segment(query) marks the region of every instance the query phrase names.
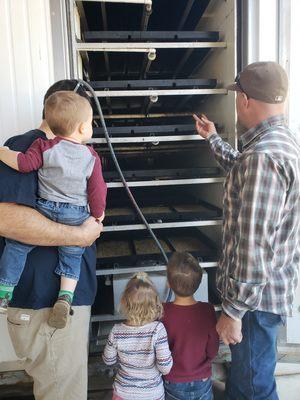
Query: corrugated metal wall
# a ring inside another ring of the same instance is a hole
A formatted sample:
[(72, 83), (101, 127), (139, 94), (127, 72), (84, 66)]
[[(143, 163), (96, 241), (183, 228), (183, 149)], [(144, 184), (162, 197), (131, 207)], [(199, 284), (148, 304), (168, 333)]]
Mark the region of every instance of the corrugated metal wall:
[(24, 132), (37, 126), (41, 119), (42, 101), (45, 91), (54, 80), (53, 75), (53, 62), (50, 15), (49, 0), (0, 0), (0, 13), (1, 17), (0, 32), (0, 48), (1, 52), (0, 73), (0, 144), (10, 136)]

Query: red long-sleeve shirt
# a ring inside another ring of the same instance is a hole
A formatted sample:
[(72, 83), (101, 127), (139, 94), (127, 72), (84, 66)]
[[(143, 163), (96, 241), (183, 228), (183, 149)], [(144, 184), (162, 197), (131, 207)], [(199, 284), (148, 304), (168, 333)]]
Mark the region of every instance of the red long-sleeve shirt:
[(170, 373), (164, 378), (171, 382), (190, 382), (207, 378), (211, 376), (211, 362), (218, 352), (219, 344), (219, 338), (216, 329), (216, 317), (214, 307), (208, 303), (199, 302), (193, 305), (187, 306), (177, 305), (173, 303), (164, 303), (164, 314), (162, 322), (165, 326), (168, 336), (168, 340), (173, 359), (173, 366)]

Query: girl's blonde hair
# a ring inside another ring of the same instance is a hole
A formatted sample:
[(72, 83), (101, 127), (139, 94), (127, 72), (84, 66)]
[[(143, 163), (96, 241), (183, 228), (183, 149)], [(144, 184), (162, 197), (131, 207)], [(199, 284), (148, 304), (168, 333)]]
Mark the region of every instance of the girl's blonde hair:
[(130, 279), (121, 298), (120, 308), (126, 319), (135, 325), (140, 326), (152, 322), (161, 318), (163, 309), (158, 293), (148, 275), (144, 272), (139, 272)]

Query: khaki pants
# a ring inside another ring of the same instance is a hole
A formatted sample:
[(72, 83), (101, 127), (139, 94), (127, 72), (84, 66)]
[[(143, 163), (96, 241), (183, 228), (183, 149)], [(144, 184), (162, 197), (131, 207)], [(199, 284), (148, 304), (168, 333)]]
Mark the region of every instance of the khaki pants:
[(25, 371), (34, 379), (34, 395), (36, 400), (87, 400), (87, 374), (88, 352), (88, 340), (90, 311), (90, 307), (86, 306), (73, 307), (74, 313), (70, 318), (67, 325), (64, 329), (58, 329), (52, 328), (47, 324), (50, 308), (38, 310), (9, 308), (7, 317), (9, 333), (16, 353), (18, 357), (24, 360), (24, 365)]

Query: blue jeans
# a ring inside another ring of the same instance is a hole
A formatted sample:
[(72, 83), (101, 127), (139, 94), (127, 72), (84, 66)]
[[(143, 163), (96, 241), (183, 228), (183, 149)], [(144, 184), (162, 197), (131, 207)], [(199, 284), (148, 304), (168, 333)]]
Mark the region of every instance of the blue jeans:
[[(27, 256), (36, 246), (24, 244), (7, 238), (6, 243), (0, 262), (0, 284), (12, 286), (16, 286), (25, 267)], [(46, 217), (56, 222), (71, 226), (81, 225), (89, 216), (86, 206), (79, 206), (67, 203), (62, 203), (39, 199), (37, 202), (37, 209)], [(79, 279), (82, 255), (85, 249), (80, 247), (72, 246), (60, 246), (58, 249), (58, 255), (59, 259), (57, 267), (54, 272), (62, 276), (76, 280)]]
[(212, 383), (210, 377), (209, 379), (190, 382), (182, 383), (174, 383), (164, 380), (165, 391), (165, 399), (168, 400), (213, 400), (212, 387)]
[(274, 372), (276, 364), (276, 345), (278, 326), (284, 322), (281, 316), (271, 313), (259, 311), (255, 311), (246, 313), (242, 320), (242, 329), (243, 339), (241, 343), (231, 347), (232, 362), (228, 379), (226, 385), (226, 400), (278, 400), (278, 396), (276, 392), (276, 384), (274, 376)]

